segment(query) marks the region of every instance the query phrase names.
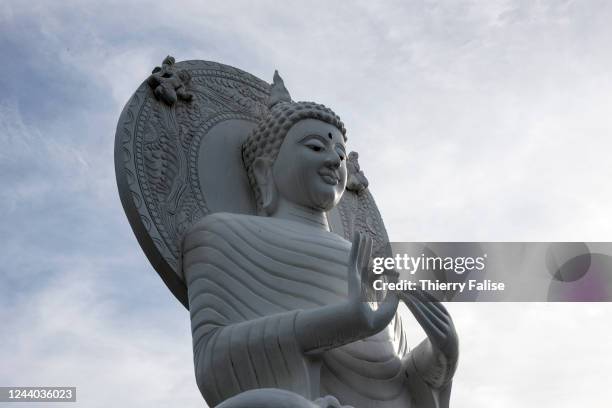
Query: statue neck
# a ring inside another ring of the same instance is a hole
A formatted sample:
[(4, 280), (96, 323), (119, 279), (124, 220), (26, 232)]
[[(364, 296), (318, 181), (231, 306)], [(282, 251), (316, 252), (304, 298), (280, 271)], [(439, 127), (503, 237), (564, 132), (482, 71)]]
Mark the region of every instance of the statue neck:
[(309, 225), (329, 231), (329, 226), (325, 212), (309, 208), (287, 201), (283, 199), (279, 199), (275, 213), (271, 217), (276, 218), (285, 219)]

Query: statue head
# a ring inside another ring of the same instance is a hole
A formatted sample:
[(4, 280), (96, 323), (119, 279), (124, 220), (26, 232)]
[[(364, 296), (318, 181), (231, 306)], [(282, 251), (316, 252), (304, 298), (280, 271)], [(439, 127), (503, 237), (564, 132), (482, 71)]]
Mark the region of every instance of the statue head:
[(312, 102), (293, 102), (279, 75), (275, 72), (269, 102), (269, 112), (261, 121), (242, 146), (243, 159), (249, 180), (254, 193), (259, 213), (270, 215), (274, 213), (277, 201), (281, 198), (304, 207), (327, 212), (338, 203), (346, 186), (347, 177), (345, 144), (346, 140), (346, 131), (340, 118), (330, 109), (323, 105)]

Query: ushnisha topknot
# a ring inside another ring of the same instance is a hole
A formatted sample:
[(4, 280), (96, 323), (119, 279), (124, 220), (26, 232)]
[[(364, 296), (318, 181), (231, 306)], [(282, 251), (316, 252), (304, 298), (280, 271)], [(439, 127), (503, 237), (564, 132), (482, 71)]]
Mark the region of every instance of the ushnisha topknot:
[(288, 91), (284, 85), (284, 81), (283, 80), (278, 73), (278, 70), (275, 70), (273, 78), (273, 82), (268, 100), (267, 106), (271, 109), (275, 105), (282, 102), (292, 103), (291, 97)]
[(258, 212), (262, 211), (262, 198), (253, 171), (253, 162), (260, 157), (270, 158), (273, 162), (279, 153), (282, 143), (290, 128), (300, 120), (309, 119), (316, 119), (330, 124), (338, 128), (346, 140), (346, 130), (342, 121), (333, 111), (324, 105), (313, 102), (293, 102), (290, 95), (277, 71), (275, 71), (268, 101), (269, 111), (252, 132), (242, 146), (242, 153), (243, 161), (251, 187), (254, 193)]

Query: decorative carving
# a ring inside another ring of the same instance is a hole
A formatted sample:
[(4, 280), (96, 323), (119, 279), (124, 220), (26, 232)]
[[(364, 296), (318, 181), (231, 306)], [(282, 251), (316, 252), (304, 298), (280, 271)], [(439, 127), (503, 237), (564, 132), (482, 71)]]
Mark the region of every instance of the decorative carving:
[(191, 77), (188, 71), (175, 68), (175, 59), (171, 56), (167, 56), (163, 61), (161, 67), (155, 67), (152, 72), (147, 81), (154, 93), (157, 99), (162, 101), (170, 106), (174, 105), (179, 99), (189, 102), (193, 99), (193, 94), (187, 91), (186, 86), (190, 83)]
[(359, 193), (368, 187), (369, 183), (363, 172), (360, 168), (358, 161), (358, 153), (354, 151), (349, 153), (347, 161), (348, 178), (347, 185), (346, 189), (355, 193)]
[(351, 239), (355, 232), (361, 232), (366, 233), (372, 238), (373, 246), (373, 256), (386, 256), (384, 252), (388, 250), (388, 236), (381, 216), (371, 194), (366, 187), (358, 193), (346, 190), (338, 206), (338, 209), (342, 220), (344, 236), (347, 239)]
[(136, 91), (123, 112), (118, 125), (115, 154), (117, 178), (124, 207), (143, 249), (162, 278), (181, 302), (187, 307), (186, 289), (180, 280), (179, 249), (185, 231), (196, 221), (209, 212), (205, 195), (201, 190), (198, 169), (200, 146), (210, 129), (224, 121), (237, 119), (255, 122), (267, 112), (266, 102), (269, 94), (269, 84), (247, 73), (218, 63), (203, 61), (185, 61), (176, 63), (169, 57), (164, 62), (167, 68), (190, 78), (191, 104), (167, 104), (159, 91), (155, 95), (147, 89), (151, 84), (151, 78), (163, 76), (163, 67)]

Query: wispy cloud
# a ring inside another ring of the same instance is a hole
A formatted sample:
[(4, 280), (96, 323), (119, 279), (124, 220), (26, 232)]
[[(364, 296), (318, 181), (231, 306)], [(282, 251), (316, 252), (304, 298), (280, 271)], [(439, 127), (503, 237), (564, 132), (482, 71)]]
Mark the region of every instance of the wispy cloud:
[[(358, 152), (393, 240), (609, 240), (612, 162), (607, 158), (612, 147), (610, 76), (612, 59), (609, 49), (611, 6), (607, 3), (503, 1), (416, 2), (198, 2), (87, 2), (7, 1), (0, 3), (0, 145), (0, 202), (1, 224), (0, 345), (0, 385), (77, 385), (80, 406), (203, 406), (193, 377), (188, 315), (164, 287), (138, 247), (120, 206), (114, 179), (113, 150), (115, 123), (128, 97), (167, 54), (183, 59), (206, 59), (231, 64), (267, 80), (278, 67), (295, 100), (317, 100), (334, 108), (347, 123), (350, 147)], [(462, 358), (453, 391), (453, 407), (489, 407), (493, 398), (499, 407), (580, 406), (604, 407), (606, 376), (597, 374), (611, 363), (612, 354), (602, 346), (611, 342), (611, 331), (602, 325), (610, 305), (473, 305), (449, 305), (461, 334)]]

